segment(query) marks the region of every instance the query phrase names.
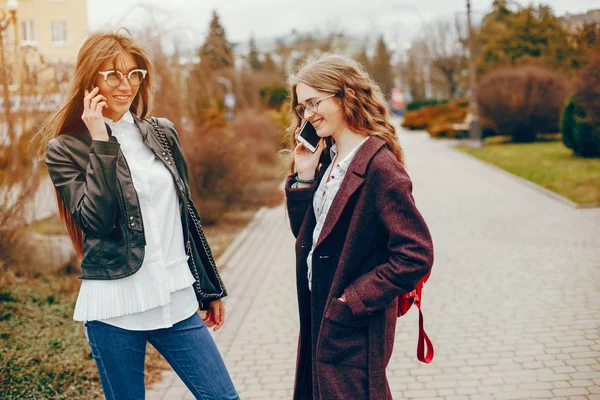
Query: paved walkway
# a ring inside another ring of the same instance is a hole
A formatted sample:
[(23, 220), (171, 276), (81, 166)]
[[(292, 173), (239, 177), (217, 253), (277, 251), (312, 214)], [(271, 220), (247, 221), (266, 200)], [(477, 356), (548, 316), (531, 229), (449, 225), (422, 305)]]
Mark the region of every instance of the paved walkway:
[[(447, 143), (431, 140), (424, 134), (401, 132), (400, 140), (406, 152), (407, 167), (412, 177), (417, 204), (428, 222), (434, 238), (436, 255), (433, 275), (425, 289), (424, 308), (426, 329), (435, 344), (436, 356), (431, 365), (418, 363), (415, 356), (418, 314), (413, 310), (399, 321), (394, 355), (388, 368), (389, 381), (395, 399), (600, 399), (600, 209), (574, 209), (523, 184), (512, 177), (448, 147)], [(259, 213), (227, 258), (223, 277), (230, 294), (226, 303), (228, 315), (224, 328), (214, 336), (242, 399), (291, 399), (298, 327), (295, 294), (294, 247), (284, 208), (280, 206)], [(174, 373), (166, 373), (164, 380), (149, 393), (148, 399), (193, 399)]]

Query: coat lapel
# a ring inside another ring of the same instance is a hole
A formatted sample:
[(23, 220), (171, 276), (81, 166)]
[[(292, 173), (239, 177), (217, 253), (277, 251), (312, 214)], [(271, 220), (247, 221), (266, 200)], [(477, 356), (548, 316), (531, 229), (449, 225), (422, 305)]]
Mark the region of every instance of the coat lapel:
[(157, 159), (159, 159), (171, 174), (175, 183), (178, 192), (182, 199), (186, 197), (184, 184), (177, 169), (175, 159), (171, 159), (169, 153), (172, 154), (173, 148), (165, 149), (158, 138), (158, 133), (156, 133), (151, 123), (134, 115), (134, 120), (141, 132), (144, 144), (155, 154)]
[(134, 121), (138, 128), (140, 129), (144, 143), (154, 152), (159, 151), (161, 148), (160, 144), (155, 137), (154, 130), (151, 124), (147, 121), (138, 117), (138, 116), (134, 115)]
[(176, 181), (177, 175), (178, 177), (174, 160), (170, 160), (168, 153), (161, 143), (158, 139), (158, 135), (154, 130), (154, 128), (151, 123), (134, 115), (134, 120), (141, 132), (143, 141), (146, 145), (165, 166), (173, 176)]
[(332, 232), (347, 204), (352, 195), (361, 187), (364, 182), (367, 167), (373, 157), (386, 142), (377, 136), (371, 136), (362, 146), (358, 151), (349, 166), (343, 181), (339, 189), (334, 198), (326, 218), (318, 240), (315, 246), (316, 249), (327, 237)]

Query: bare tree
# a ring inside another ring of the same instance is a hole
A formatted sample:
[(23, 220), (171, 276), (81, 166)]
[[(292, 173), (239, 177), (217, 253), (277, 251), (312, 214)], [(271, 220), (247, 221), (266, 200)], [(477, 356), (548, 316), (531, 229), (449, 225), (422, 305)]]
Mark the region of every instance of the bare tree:
[(402, 83), (403, 81), (403, 86), (407, 88), (413, 100), (420, 100), (426, 98), (427, 90), (426, 91), (427, 81), (425, 71), (425, 67), (429, 62), (428, 53), (425, 44), (420, 40), (413, 40), (410, 46), (406, 51), (403, 59), (399, 64), (399, 70)]
[[(31, 163), (31, 159), (27, 155), (33, 131), (30, 130), (20, 136), (17, 142), (3, 145), (0, 149), (0, 269), (5, 270), (15, 261), (14, 254), (18, 250), (15, 246), (23, 232), (22, 228), (29, 222), (27, 216), (31, 213), (32, 201), (39, 186), (40, 180), (39, 162)], [(33, 126), (39, 126), (39, 118), (37, 118), (38, 124)], [(17, 153), (20, 157), (14, 157)]]
[(386, 98), (389, 97), (390, 92), (393, 87), (393, 83), (394, 77), (391, 59), (392, 56), (391, 51), (388, 50), (387, 45), (382, 35), (378, 39), (374, 56), (371, 58), (370, 62), (371, 74), (380, 87)]
[(423, 35), (421, 40), (424, 44), (429, 60), (431, 60), (431, 77), (432, 85), (437, 86), (445, 86), (446, 90), (446, 94), (448, 98), (457, 98), (464, 94), (464, 81), (468, 66), (467, 61), (466, 44), (461, 35), (462, 27), (459, 19), (452, 21), (439, 21), (431, 25), (426, 28), (427, 34)]

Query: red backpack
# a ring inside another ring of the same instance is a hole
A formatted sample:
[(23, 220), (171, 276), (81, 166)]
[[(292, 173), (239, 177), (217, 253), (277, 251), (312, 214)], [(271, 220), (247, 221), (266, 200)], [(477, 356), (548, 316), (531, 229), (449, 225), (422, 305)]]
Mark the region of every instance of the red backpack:
[[(405, 315), (414, 303), (419, 310), (419, 335), (417, 347), (417, 356), (418, 360), (425, 363), (429, 363), (433, 360), (434, 354), (434, 349), (431, 341), (425, 332), (423, 324), (423, 315), (421, 310), (422, 296), (422, 291), (424, 283), (428, 280), (430, 273), (428, 273), (424, 278), (420, 280), (416, 287), (412, 292), (403, 294), (398, 297), (398, 317)], [(425, 356), (425, 342), (427, 345), (427, 353)]]

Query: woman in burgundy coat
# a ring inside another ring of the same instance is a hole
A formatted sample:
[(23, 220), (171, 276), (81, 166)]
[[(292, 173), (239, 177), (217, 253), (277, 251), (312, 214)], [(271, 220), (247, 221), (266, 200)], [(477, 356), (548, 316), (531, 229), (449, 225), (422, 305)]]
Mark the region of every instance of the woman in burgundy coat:
[(433, 262), (433, 244), (427, 225), (416, 207), (411, 193), (412, 183), (403, 165), (403, 156), (380, 89), (357, 62), (343, 56), (323, 55), (303, 65), (290, 79), (292, 109), (296, 111), (290, 131), (296, 135), (303, 118), (312, 123), (322, 140), (314, 154), (299, 142), (294, 149), (293, 173), (286, 181), (286, 203), (292, 231), (296, 238), (297, 289), (299, 306), (300, 330), (294, 399), (392, 399), (384, 370), (391, 358), (397, 314), (397, 296), (413, 290), (419, 281), (429, 272)]

